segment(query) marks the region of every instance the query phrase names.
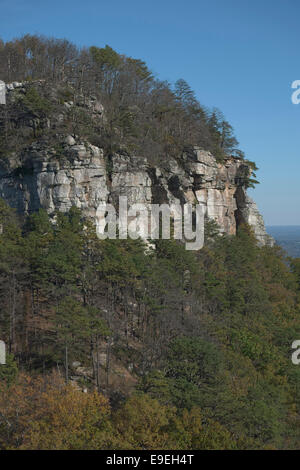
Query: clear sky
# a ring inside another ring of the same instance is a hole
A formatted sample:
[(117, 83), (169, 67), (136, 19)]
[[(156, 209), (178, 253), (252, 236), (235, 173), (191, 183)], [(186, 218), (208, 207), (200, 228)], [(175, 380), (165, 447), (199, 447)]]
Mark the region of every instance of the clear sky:
[(192, 86), (201, 104), (220, 108), (234, 128), (241, 147), (249, 159), (254, 160), (259, 168), (258, 177), (261, 183), (251, 194), (255, 199), (268, 225), (300, 225), (300, 105), (293, 105), (291, 101), (291, 82), (300, 79), (300, 0), (89, 0), (0, 0), (0, 38), (8, 40), (26, 33), (37, 33), (68, 39), (80, 46), (101, 45), (108, 44), (118, 52), (145, 60), (157, 77), (172, 82), (182, 77)]

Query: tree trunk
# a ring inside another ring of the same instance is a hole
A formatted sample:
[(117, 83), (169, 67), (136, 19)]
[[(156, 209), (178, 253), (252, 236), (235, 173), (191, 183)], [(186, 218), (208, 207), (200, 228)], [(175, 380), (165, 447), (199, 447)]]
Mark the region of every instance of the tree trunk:
[(66, 383), (68, 383), (69, 379), (69, 372), (68, 355), (68, 347), (66, 343), (65, 348), (65, 373)]

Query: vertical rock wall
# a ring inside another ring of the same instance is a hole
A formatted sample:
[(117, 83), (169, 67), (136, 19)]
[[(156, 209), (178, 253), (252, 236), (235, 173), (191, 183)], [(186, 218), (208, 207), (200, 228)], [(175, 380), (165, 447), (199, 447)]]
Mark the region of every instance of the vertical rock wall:
[(201, 204), (207, 217), (216, 221), (222, 232), (234, 235), (238, 224), (245, 222), (251, 224), (260, 244), (272, 243), (272, 239), (266, 233), (263, 220), (254, 202), (247, 194), (244, 179), (240, 176), (245, 174), (245, 163), (242, 159), (229, 158), (222, 164), (218, 163), (211, 153), (197, 149), (184, 155), (180, 165), (174, 158), (164, 163), (163, 167), (151, 167), (145, 158), (118, 154), (113, 155), (109, 162), (105, 161), (102, 149), (85, 142), (76, 141), (72, 136), (66, 136), (63, 148), (58, 156), (55, 149), (47, 148), (43, 143), (34, 143), (23, 156), (10, 161), (9, 166), (0, 165), (0, 196), (20, 212), (31, 212), (43, 207), (50, 213), (57, 211), (67, 211), (73, 206), (80, 208), (87, 216), (95, 217), (100, 204), (106, 202), (117, 204), (119, 196), (127, 196), (129, 204), (136, 203), (189, 203)]

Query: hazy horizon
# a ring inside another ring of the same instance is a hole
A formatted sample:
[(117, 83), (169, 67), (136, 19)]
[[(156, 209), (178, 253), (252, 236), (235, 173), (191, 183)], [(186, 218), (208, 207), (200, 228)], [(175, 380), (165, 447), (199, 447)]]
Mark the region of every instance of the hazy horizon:
[(290, 256), (295, 257), (300, 257), (300, 225), (267, 225), (266, 228), (267, 232), (276, 240), (277, 244), (281, 246)]

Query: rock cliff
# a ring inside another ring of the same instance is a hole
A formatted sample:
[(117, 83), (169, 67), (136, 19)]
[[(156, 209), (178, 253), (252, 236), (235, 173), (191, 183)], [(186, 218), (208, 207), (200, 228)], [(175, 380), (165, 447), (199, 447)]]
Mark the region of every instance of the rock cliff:
[[(170, 158), (160, 166), (154, 166), (148, 162), (146, 158), (130, 155), (125, 152), (114, 153), (109, 159), (105, 158), (103, 150), (78, 137), (65, 135), (59, 149), (38, 138), (22, 152), (0, 162), (0, 197), (21, 213), (28, 213), (44, 207), (50, 214), (56, 211), (66, 211), (73, 206), (80, 208), (88, 216), (95, 218), (99, 205), (104, 202), (117, 202), (119, 196), (126, 195), (129, 203), (183, 203), (188, 202), (203, 205), (207, 217), (216, 221), (222, 232), (234, 235), (238, 225), (244, 222), (252, 226), (260, 244), (272, 244), (272, 239), (266, 232), (263, 220), (254, 202), (247, 194), (247, 180), (245, 176), (249, 173), (247, 162), (240, 158), (228, 157), (220, 164), (211, 153), (199, 148), (195, 148), (181, 155), (179, 160)], [(14, 88), (19, 88), (23, 84), (7, 85), (7, 90), (12, 92)]]

